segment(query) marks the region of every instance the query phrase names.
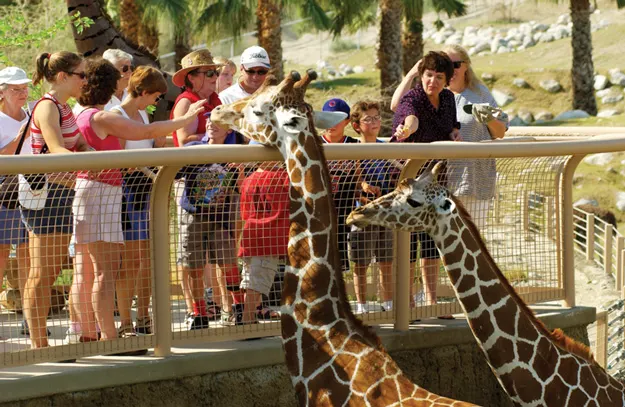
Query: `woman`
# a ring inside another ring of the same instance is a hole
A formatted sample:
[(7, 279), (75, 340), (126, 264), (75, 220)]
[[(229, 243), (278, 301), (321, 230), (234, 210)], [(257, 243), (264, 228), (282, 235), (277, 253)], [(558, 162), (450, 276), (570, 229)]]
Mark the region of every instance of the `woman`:
[[(177, 98), (170, 117), (175, 118), (184, 115), (192, 103), (201, 100), (205, 101), (205, 113), (209, 113), (215, 107), (222, 104), (216, 92), (220, 65), (214, 61), (209, 50), (203, 49), (191, 53), (182, 58), (181, 63), (182, 68), (174, 74), (172, 80), (175, 85), (183, 88), (183, 92)], [(219, 309), (211, 304), (207, 305), (203, 295), (202, 284), (203, 266), (187, 264), (183, 257), (184, 250), (183, 244), (188, 238), (190, 225), (185, 225), (179, 228), (178, 245), (178, 257), (177, 261), (181, 280), (181, 285), (185, 299), (187, 311), (186, 319), (193, 322), (189, 326), (195, 329), (204, 327), (204, 323), (197, 324), (196, 322), (205, 320), (204, 316), (214, 320), (219, 316)], [(201, 141), (205, 137), (207, 117), (205, 114), (199, 114), (198, 119), (173, 134), (173, 141), (176, 147), (181, 147), (186, 144)], [(184, 180), (180, 179), (175, 184), (178, 225), (182, 225), (184, 220), (190, 218), (190, 214), (180, 204), (183, 198), (185, 187)], [(184, 178), (184, 171), (179, 175)]]
[[(450, 58), (454, 66), (454, 74), (450, 81), (448, 89), (454, 93), (457, 109), (457, 118), (461, 125), (460, 131), (463, 141), (475, 142), (503, 138), (508, 124), (507, 115), (500, 110), (488, 89), (477, 77), (472, 69), (470, 57), (463, 47), (456, 45), (445, 46), (444, 50)], [(496, 176), (496, 161), (492, 159), (475, 159), (473, 160), (453, 160), (449, 162), (450, 183), (453, 187), (454, 193), (462, 202), (471, 215), (480, 231), (484, 229), (491, 200), (494, 195)], [(478, 115), (467, 113), (461, 108), (468, 104), (486, 104), (495, 109), (494, 114)]]
[[(451, 140), (456, 141), (461, 139), (459, 131), (460, 126), (456, 119), (456, 107), (453, 93), (445, 88), (453, 75), (453, 65), (447, 54), (431, 51), (413, 68), (399, 86), (395, 93), (401, 95), (415, 78), (419, 78), (415, 87), (404, 94), (397, 105), (393, 121), (393, 136), (390, 142), (408, 142), (427, 143), (437, 141)], [(425, 232), (417, 233), (418, 239), (412, 239), (411, 261), (414, 265), (418, 240), (421, 242), (420, 259), (426, 305), (436, 304), (436, 290), (438, 279), (439, 260), (438, 253), (433, 241)], [(411, 281), (414, 281), (414, 274), (412, 270)]]
[(226, 58), (218, 56), (214, 58), (214, 62), (222, 66), (218, 68), (219, 76), (217, 80), (216, 91), (218, 93), (226, 89), (232, 85), (237, 68), (233, 61)]
[[(72, 299), (82, 330), (81, 342), (97, 341), (96, 321), (100, 328), (102, 340), (118, 338), (113, 315), (115, 282), (120, 266), (119, 258), (123, 237), (121, 221), (122, 175), (118, 168), (96, 172), (82, 171), (77, 176), (76, 193), (73, 205), (74, 223), (74, 236), (76, 251), (89, 255), (82, 258), (87, 263), (76, 269), (71, 291)], [(150, 124), (139, 123), (114, 113), (103, 111), (104, 106), (110, 99), (120, 75), (114, 65), (100, 57), (88, 60), (85, 70), (87, 81), (79, 101), (86, 108), (77, 118), (78, 126), (88, 142), (96, 151), (121, 150), (119, 139), (140, 140), (161, 137), (191, 122), (202, 109), (202, 103), (192, 104), (185, 116), (175, 120)], [(141, 90), (142, 103), (142, 109), (153, 104), (168, 89), (162, 74), (158, 83), (152, 88)]]
[[(23, 108), (26, 104), (29, 94), (28, 85), (31, 81), (23, 70), (17, 67), (9, 67), (0, 71), (0, 154), (9, 155), (15, 154), (23, 127), (28, 123), (29, 115)], [(11, 209), (7, 208), (8, 202), (0, 206), (0, 281), (2, 281), (4, 272), (7, 266), (12, 244), (16, 246), (16, 250), (18, 269), (18, 281), (19, 291), (23, 301), (24, 288), (28, 274), (29, 261), (26, 229), (20, 218), (20, 213), (15, 201)], [(31, 154), (30, 137), (27, 133), (27, 137), (24, 141), (19, 154)], [(22, 321), (21, 334), (28, 334), (27, 323)]]
[[(31, 347), (36, 348), (48, 346), (46, 320), (50, 307), (51, 288), (67, 258), (67, 250), (71, 234), (72, 222), (71, 213), (73, 174), (47, 174), (47, 197), (35, 206), (32, 201), (22, 202), (21, 215), (29, 234), (30, 268), (24, 291), (24, 312), (30, 329)], [(49, 83), (50, 89), (37, 103), (33, 109), (30, 127), (32, 155), (47, 153), (53, 154), (92, 150), (79, 132), (73, 113), (67, 102), (70, 97), (79, 98), (85, 81), (84, 62), (80, 56), (70, 52), (62, 51), (51, 54), (42, 52), (36, 59), (36, 65), (33, 82), (36, 86), (43, 80)], [(32, 187), (24, 177), (20, 177), (20, 188), (32, 192)]]

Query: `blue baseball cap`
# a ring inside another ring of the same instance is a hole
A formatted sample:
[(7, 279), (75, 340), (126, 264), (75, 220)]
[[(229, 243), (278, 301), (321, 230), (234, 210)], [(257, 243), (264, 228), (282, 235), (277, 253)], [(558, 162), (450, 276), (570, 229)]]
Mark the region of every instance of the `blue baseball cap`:
[(341, 112), (346, 113), (349, 118), (351, 110), (348, 104), (343, 100), (339, 98), (334, 98), (325, 102), (323, 106), (322, 111), (333, 112)]

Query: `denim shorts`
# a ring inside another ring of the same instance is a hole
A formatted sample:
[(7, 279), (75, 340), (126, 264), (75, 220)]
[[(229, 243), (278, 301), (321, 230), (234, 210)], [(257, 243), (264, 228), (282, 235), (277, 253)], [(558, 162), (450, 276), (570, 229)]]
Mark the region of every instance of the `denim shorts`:
[(20, 211), (19, 209), (8, 209), (3, 206), (0, 206), (0, 244), (21, 244), (27, 242), (27, 233), (26, 228), (22, 221)]
[(36, 235), (41, 235), (57, 233), (68, 234), (72, 233), (73, 226), (72, 207), (74, 196), (74, 190), (58, 184), (50, 183), (48, 187), (48, 195), (43, 209), (39, 210), (35, 210), (20, 208), (22, 219), (28, 230)]

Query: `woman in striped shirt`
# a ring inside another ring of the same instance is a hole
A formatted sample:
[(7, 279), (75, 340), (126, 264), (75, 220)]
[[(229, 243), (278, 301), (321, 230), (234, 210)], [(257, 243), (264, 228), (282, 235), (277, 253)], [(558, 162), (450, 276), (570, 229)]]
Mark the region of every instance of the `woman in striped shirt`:
[[(30, 329), (31, 347), (36, 348), (48, 346), (46, 319), (50, 308), (51, 288), (67, 258), (72, 224), (71, 216), (74, 175), (65, 173), (47, 174), (48, 193), (45, 200), (22, 201), (22, 218), (29, 232), (31, 264), (24, 294), (24, 312)], [(71, 97), (80, 97), (85, 82), (84, 63), (82, 58), (74, 53), (62, 51), (53, 54), (43, 53), (36, 58), (36, 68), (33, 80), (35, 85), (45, 79), (50, 85), (50, 90), (37, 103), (33, 109), (33, 117), (30, 125), (32, 154), (40, 154), (49, 153), (54, 154), (91, 150), (80, 133), (70, 107), (66, 101)], [(23, 187), (26, 180), (22, 177), (21, 182)]]

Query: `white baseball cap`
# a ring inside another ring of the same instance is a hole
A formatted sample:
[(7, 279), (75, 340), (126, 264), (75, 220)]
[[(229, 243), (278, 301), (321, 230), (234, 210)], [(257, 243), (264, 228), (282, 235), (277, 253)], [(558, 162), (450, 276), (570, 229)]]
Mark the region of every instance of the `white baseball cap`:
[(13, 85), (19, 85), (32, 82), (27, 76), (26, 72), (20, 68), (16, 67), (7, 67), (7, 68), (0, 70), (0, 85), (8, 84)]
[(244, 50), (241, 56), (240, 62), (246, 70), (247, 69), (255, 67), (260, 67), (271, 68), (270, 61), (266, 50), (259, 46), (253, 46)]

